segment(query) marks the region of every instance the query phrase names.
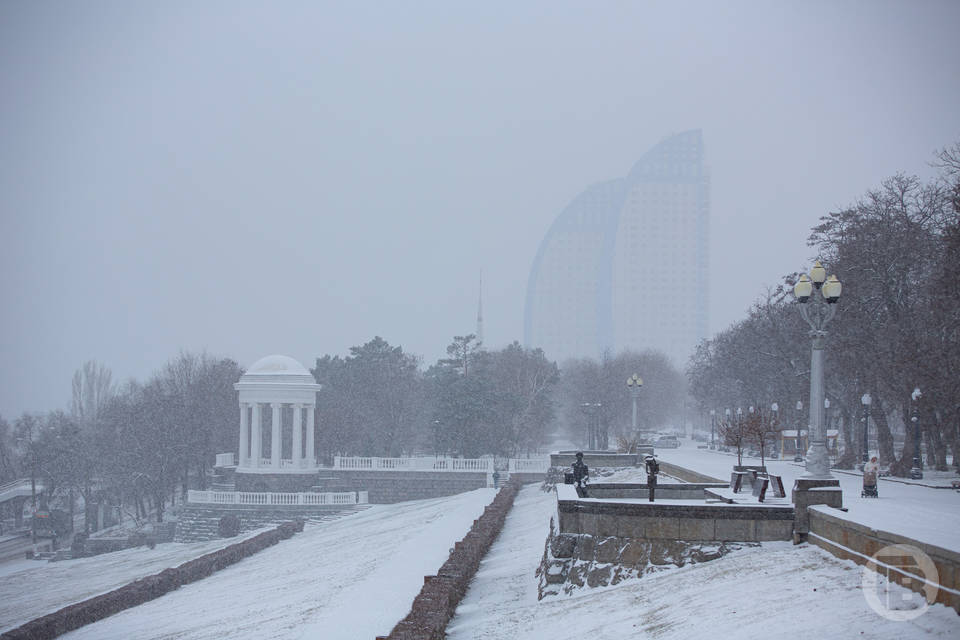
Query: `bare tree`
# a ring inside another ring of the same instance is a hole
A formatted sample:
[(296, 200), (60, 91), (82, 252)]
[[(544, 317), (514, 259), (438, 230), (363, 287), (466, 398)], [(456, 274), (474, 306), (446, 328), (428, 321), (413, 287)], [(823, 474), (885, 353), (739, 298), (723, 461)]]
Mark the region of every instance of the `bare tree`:
[(72, 381), (72, 393), (71, 412), (73, 416), (82, 426), (87, 427), (95, 423), (102, 414), (105, 407), (113, 396), (115, 391), (112, 381), (112, 373), (107, 367), (94, 361), (87, 361), (74, 374)]

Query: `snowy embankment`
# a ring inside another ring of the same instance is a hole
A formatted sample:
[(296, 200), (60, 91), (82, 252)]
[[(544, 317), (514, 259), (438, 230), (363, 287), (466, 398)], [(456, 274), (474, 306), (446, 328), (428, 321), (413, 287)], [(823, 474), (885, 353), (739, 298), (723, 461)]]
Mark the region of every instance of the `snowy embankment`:
[[(535, 572), (541, 558), (551, 516), (555, 511), (555, 497), (529, 485), (519, 493), (502, 534), (489, 552), (447, 630), (449, 640), (552, 640), (556, 638), (589, 638), (593, 640), (620, 640), (627, 638), (695, 639), (710, 638), (757, 638), (794, 640), (801, 631), (804, 637), (822, 639), (862, 637), (896, 640), (907, 638), (957, 638), (958, 616), (953, 610), (937, 604), (911, 622), (893, 622), (878, 615), (868, 605), (861, 588), (861, 568), (810, 545), (795, 546), (787, 542), (763, 543), (760, 547), (744, 549), (714, 561), (676, 568), (610, 587), (580, 591), (572, 596), (557, 596), (538, 601)], [(892, 595), (910, 598), (914, 595), (897, 585), (891, 585)]]
[(18, 559), (0, 564), (0, 633), (6, 631), (63, 607), (113, 590), (141, 578), (148, 576), (251, 537), (267, 530), (265, 527), (234, 538), (191, 544), (161, 544), (152, 549), (140, 547), (103, 555), (53, 563), (43, 561)]
[[(839, 482), (843, 493), (843, 505), (849, 511), (840, 514), (843, 518), (858, 522), (866, 526), (896, 534), (955, 551), (960, 552), (960, 493), (947, 489), (934, 489), (921, 486), (881, 480), (878, 488), (879, 498), (861, 498), (862, 474), (838, 473), (833, 474)], [(728, 480), (737, 459), (735, 455), (695, 448), (688, 440), (681, 448), (656, 453), (662, 460), (718, 478)], [(777, 460), (765, 460), (768, 472), (782, 476), (788, 496), (796, 478), (806, 473), (803, 464)], [(743, 458), (744, 465), (761, 464), (758, 458)]]
[[(352, 640), (386, 634), (408, 611), (423, 582), (423, 576), (432, 573), (446, 560), (450, 547), (464, 535), (496, 493), (493, 489), (481, 489), (456, 496), (375, 507), (334, 521), (306, 525), (304, 532), (196, 583), (186, 585), (159, 598), (63, 636), (70, 639), (140, 639), (181, 637), (193, 640), (239, 638), (247, 640), (316, 638)], [(27, 587), (36, 594), (45, 588), (40, 581)], [(61, 602), (40, 613), (63, 606)]]

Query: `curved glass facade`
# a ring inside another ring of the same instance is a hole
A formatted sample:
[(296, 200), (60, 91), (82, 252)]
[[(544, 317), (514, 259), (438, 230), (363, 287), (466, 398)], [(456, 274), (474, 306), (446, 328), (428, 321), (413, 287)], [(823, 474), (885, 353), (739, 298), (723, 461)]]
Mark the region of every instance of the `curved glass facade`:
[(678, 366), (684, 365), (697, 342), (706, 336), (708, 328), (708, 242), (709, 180), (704, 166), (702, 134), (697, 129), (668, 137), (645, 154), (626, 177), (591, 186), (571, 202), (556, 219), (541, 244), (529, 276), (525, 313), (525, 345), (543, 348), (548, 357), (561, 361), (576, 357), (597, 357), (606, 350), (616, 353), (624, 349), (656, 348), (667, 354)]

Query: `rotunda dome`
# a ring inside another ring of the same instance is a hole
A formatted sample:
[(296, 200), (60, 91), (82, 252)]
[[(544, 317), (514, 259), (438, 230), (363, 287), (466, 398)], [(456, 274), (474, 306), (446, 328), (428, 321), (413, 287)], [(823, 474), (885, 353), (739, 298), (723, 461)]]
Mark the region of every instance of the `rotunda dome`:
[(298, 361), (290, 357), (283, 355), (271, 355), (262, 358), (251, 365), (244, 375), (304, 375), (311, 376), (310, 372)]

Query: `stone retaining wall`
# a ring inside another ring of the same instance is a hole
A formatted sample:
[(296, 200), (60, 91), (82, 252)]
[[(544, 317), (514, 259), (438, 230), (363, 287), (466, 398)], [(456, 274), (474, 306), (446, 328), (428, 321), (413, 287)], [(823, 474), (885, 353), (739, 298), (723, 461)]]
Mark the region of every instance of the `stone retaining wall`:
[[(645, 483), (593, 483), (588, 486), (589, 497), (600, 499), (612, 498), (619, 499), (635, 499), (646, 500), (649, 496), (649, 485)], [(705, 490), (720, 488), (727, 488), (727, 483), (663, 483), (657, 485), (655, 492), (655, 499), (678, 500), (676, 499), (702, 500), (705, 496)]]
[(546, 477), (546, 472), (516, 472), (509, 475), (509, 480), (522, 484), (538, 483), (543, 481)]
[(463, 493), (488, 486), (488, 474), (484, 472), (434, 472), (359, 470), (323, 470), (324, 476), (332, 476), (343, 486), (349, 486), (351, 490), (367, 491), (369, 504), (388, 504), (412, 500), (442, 497)]
[(181, 511), (174, 536), (174, 542), (195, 542), (212, 540), (220, 537), (219, 530), (220, 519), (226, 515), (236, 515), (240, 521), (239, 532), (241, 533), (289, 521), (304, 520), (321, 520), (356, 511), (357, 507), (353, 505), (267, 506), (227, 505), (188, 505)]
[(435, 576), (426, 576), (420, 594), (415, 598), (410, 613), (395, 626), (388, 636), (380, 636), (377, 640), (444, 640), (446, 627), (463, 597), (482, 559), (500, 532), (520, 486), (518, 482), (510, 482), (500, 491), (462, 540), (456, 543), (448, 558)]
[(659, 466), (662, 473), (686, 482), (697, 483), (721, 483), (725, 486), (729, 486), (729, 479), (718, 479), (660, 460), (658, 460)]
[(388, 504), (405, 501), (449, 496), (489, 486), (489, 474), (485, 472), (437, 471), (405, 471), (322, 469), (311, 474), (264, 474), (236, 473), (235, 478), (235, 487), (237, 491), (305, 492), (310, 491), (368, 491), (370, 504)]
[(239, 470), (234, 473), (232, 478), (234, 490), (244, 492), (274, 492), (293, 493), (310, 491), (315, 484), (318, 473), (314, 471), (302, 473), (247, 473)]
[(753, 542), (792, 539), (794, 519), (793, 505), (714, 505), (695, 502), (685, 505), (639, 502), (603, 502), (596, 500), (578, 500), (572, 486), (557, 485), (559, 522), (558, 529), (560, 533), (583, 534), (604, 537), (614, 536), (624, 538), (711, 541), (730, 541)]
[(539, 580), (538, 599), (564, 592), (568, 594), (580, 588), (613, 585), (670, 567), (681, 567), (688, 563), (697, 563), (716, 559), (735, 549), (756, 544), (748, 542), (728, 542), (694, 541), (664, 538), (650, 539), (563, 533), (556, 533), (554, 519), (550, 519), (550, 532), (537, 574)]
[[(637, 454), (621, 454), (613, 452), (584, 451), (584, 463), (591, 469), (595, 467), (608, 467), (615, 468), (637, 466), (639, 458)], [(550, 453), (550, 466), (569, 469), (575, 461), (575, 452), (569, 451)]]
[(50, 614), (38, 618), (0, 635), (0, 640), (48, 640), (156, 598), (183, 585), (199, 580), (242, 559), (292, 536), (303, 528), (303, 522), (287, 522), (272, 530), (199, 557), (178, 566), (144, 578), (104, 594), (70, 605)]
[(960, 614), (960, 553), (882, 530), (877, 530), (835, 515), (832, 508), (821, 506), (813, 506), (808, 509), (809, 521), (809, 532), (808, 541), (828, 551), (839, 558), (851, 560), (862, 565), (867, 564), (869, 558), (885, 547), (895, 545), (908, 545), (918, 548), (932, 560), (938, 576), (924, 575), (912, 561), (898, 565), (905, 572), (899, 575), (891, 571), (891, 579), (917, 592), (922, 592), (925, 583), (910, 576), (920, 576), (932, 581), (936, 590), (935, 601), (953, 608)]

